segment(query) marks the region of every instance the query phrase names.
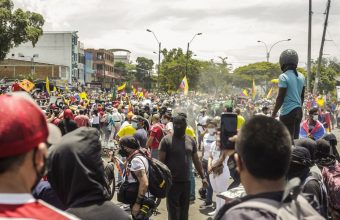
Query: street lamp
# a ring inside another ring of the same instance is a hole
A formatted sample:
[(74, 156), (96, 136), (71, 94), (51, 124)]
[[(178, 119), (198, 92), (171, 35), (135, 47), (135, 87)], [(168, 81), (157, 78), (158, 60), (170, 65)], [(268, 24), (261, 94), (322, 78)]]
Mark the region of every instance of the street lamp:
[(159, 47), (158, 48), (158, 66), (157, 81), (157, 86), (159, 90), (159, 84), (160, 68), (160, 64), (161, 48), (161, 43), (158, 39), (156, 35), (152, 30), (148, 29), (146, 29), (146, 31), (152, 33), (157, 42)]
[(263, 43), (265, 45), (266, 51), (266, 56), (267, 62), (269, 62), (270, 54), (271, 51), (274, 46), (281, 42), (287, 41), (291, 41), (290, 37), (289, 39), (282, 40), (278, 41), (271, 46), (269, 50), (268, 51), (268, 47), (266, 43), (260, 40), (256, 41), (259, 43)]
[(34, 58), (38, 58), (39, 56), (39, 54), (33, 54), (33, 56), (26, 56), (22, 53), (18, 53), (18, 56), (22, 58), (26, 58), (24, 57), (30, 58), (31, 62), (31, 76), (32, 74), (32, 77), (35, 72), (34, 62)]
[(196, 36), (201, 35), (203, 34), (201, 33), (196, 33), (193, 37), (190, 42), (187, 43), (186, 59), (186, 69), (185, 76), (187, 76), (188, 68), (189, 51), (189, 49), (190, 45), (195, 38)]

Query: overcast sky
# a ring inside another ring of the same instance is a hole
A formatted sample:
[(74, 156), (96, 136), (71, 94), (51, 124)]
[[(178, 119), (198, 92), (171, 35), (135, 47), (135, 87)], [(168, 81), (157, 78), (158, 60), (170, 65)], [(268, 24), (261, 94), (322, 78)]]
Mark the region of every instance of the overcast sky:
[[(205, 60), (213, 59), (218, 60), (218, 56), (228, 56), (228, 60), (235, 67), (246, 64), (265, 60), (265, 46), (257, 41), (261, 40), (267, 43), (268, 47), (279, 40), (291, 38), (291, 42), (283, 42), (274, 47), (271, 53), (270, 61), (277, 62), (281, 51), (290, 48), (297, 50), (300, 57), (300, 66), (305, 66), (307, 54), (308, 0), (178, 0), (43, 0), (14, 0), (15, 7), (19, 7), (41, 13), (46, 19), (44, 31), (53, 31), (74, 30), (79, 31), (80, 40), (85, 43), (85, 48), (120, 48), (129, 49), (132, 53), (132, 60), (141, 55), (157, 61), (157, 55), (152, 52), (158, 50), (158, 45), (152, 34), (146, 31), (147, 28), (153, 30), (165, 48), (175, 48), (180, 47), (184, 49), (195, 33), (202, 32), (202, 36), (197, 36), (190, 46), (191, 50), (196, 54), (198, 59)], [(327, 38), (334, 41), (326, 41), (324, 53), (340, 58), (340, 1), (333, 0), (331, 6)], [(313, 0), (312, 58), (317, 58), (320, 47), (321, 38), (327, 0)]]

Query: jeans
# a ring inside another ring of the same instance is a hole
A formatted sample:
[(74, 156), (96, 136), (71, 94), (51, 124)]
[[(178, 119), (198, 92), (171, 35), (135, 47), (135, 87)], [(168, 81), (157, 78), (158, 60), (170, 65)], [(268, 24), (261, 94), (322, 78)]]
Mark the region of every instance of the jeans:
[(189, 203), (190, 191), (190, 182), (174, 182), (172, 186), (171, 187), (166, 200), (167, 204), (168, 218), (168, 220), (188, 220)]
[(194, 173), (192, 169), (192, 164), (191, 162), (189, 166), (190, 178), (190, 195), (191, 197), (195, 197), (195, 180)]
[(210, 178), (208, 174), (208, 161), (203, 159), (202, 161), (202, 165), (203, 167), (204, 173), (207, 178), (209, 185), (207, 189), (207, 196), (205, 200), (206, 203), (211, 203), (212, 201), (213, 194), (213, 190), (210, 182)]
[(284, 115), (280, 116), (280, 120), (287, 128), (290, 133), (292, 140), (297, 139), (299, 138), (300, 126), (300, 125), (302, 118), (302, 108), (298, 107), (294, 109), (291, 112), (286, 115)]

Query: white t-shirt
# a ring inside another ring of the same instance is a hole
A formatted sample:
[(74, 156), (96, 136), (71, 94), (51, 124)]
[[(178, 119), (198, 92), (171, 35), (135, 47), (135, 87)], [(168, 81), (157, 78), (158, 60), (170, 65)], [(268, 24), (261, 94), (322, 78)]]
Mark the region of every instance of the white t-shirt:
[(215, 135), (211, 135), (208, 133), (204, 135), (203, 140), (203, 158), (204, 160), (208, 160), (209, 159), (209, 155), (211, 150), (212, 143), (214, 143), (216, 139)]
[[(217, 162), (219, 158), (221, 153), (220, 149), (217, 148), (216, 141), (214, 141), (211, 145), (210, 154), (211, 154), (213, 159), (212, 160), (212, 164), (216, 163)], [(224, 167), (224, 170), (226, 167), (229, 171), (227, 163), (228, 159), (228, 157), (226, 157), (223, 163)]]
[(97, 116), (93, 115), (92, 118), (92, 124), (99, 124), (100, 122), (100, 116), (99, 115)]
[(136, 180), (131, 173), (132, 172), (140, 171), (141, 170), (145, 170), (145, 171), (148, 176), (148, 162), (146, 158), (138, 155), (139, 156), (135, 156), (131, 161), (129, 165), (130, 166), (129, 169), (130, 170), (127, 181), (130, 183), (137, 182)]

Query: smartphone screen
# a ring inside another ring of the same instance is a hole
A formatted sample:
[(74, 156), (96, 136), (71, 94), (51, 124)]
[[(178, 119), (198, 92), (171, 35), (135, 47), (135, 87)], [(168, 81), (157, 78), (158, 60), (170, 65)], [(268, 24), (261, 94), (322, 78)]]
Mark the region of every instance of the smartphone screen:
[(231, 113), (225, 113), (221, 115), (221, 130), (220, 135), (221, 145), (221, 149), (235, 149), (235, 143), (230, 141), (229, 140), (230, 137), (232, 137), (237, 134), (237, 114)]

